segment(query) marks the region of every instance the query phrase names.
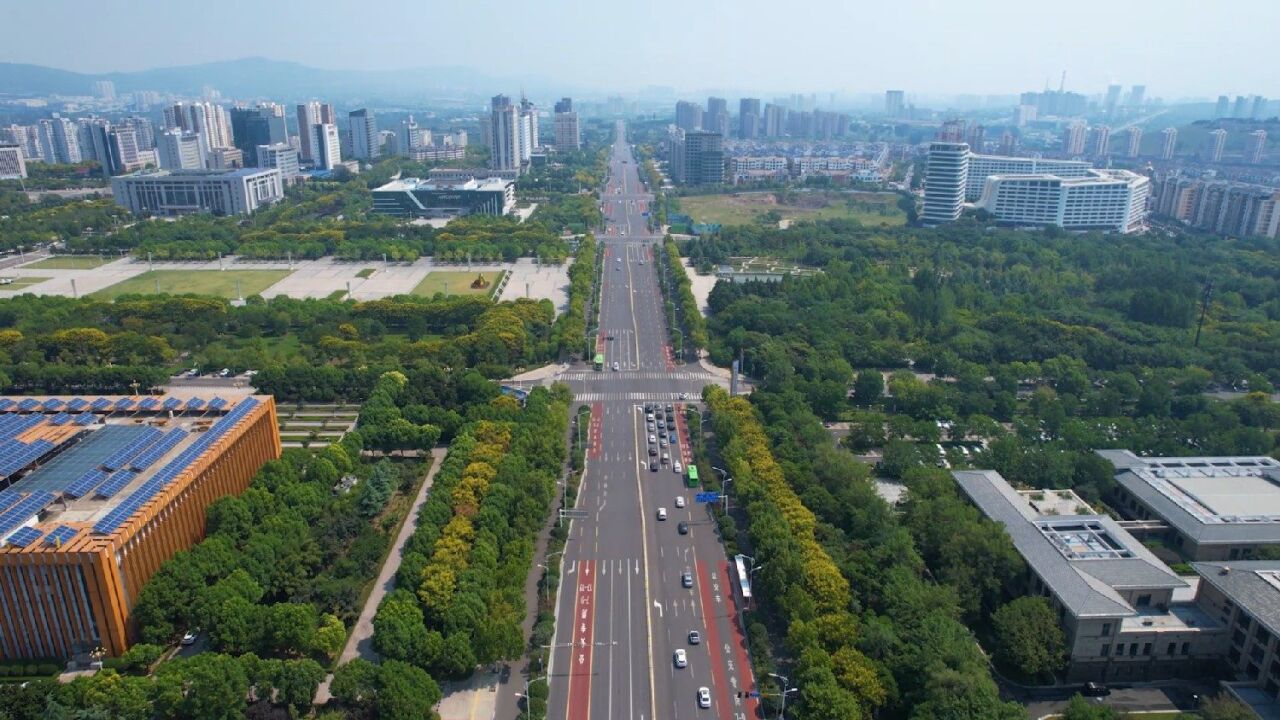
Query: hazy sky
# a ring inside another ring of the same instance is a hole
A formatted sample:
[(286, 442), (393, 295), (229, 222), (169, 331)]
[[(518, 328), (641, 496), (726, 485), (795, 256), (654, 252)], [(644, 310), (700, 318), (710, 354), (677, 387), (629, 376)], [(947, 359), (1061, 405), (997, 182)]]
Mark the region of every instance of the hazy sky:
[(0, 60), (33, 63), (86, 72), (142, 69), (238, 58), (253, 55), (334, 68), (392, 69), (464, 64), (498, 76), (538, 75), (579, 86), (625, 91), (656, 83), (692, 92), (710, 90), (878, 92), (893, 86), (915, 94), (1010, 93), (1056, 83), (1065, 68), (1068, 89), (1100, 93), (1108, 82), (1146, 83), (1149, 97), (1259, 93), (1280, 97), (1280, 75), (1276, 66), (1280, 0), (675, 0), (574, 2), (570, 0), (222, 0), (200, 3), (148, 0), (14, 0), (0, 14), (9, 29), (0, 48)]

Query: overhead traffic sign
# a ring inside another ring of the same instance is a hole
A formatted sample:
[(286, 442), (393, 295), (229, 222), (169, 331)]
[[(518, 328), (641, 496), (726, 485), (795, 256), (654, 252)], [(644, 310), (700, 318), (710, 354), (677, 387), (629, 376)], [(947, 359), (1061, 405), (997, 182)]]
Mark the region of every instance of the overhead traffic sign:
[(695, 494), (695, 502), (700, 503), (712, 503), (720, 501), (720, 493), (716, 492), (703, 492)]

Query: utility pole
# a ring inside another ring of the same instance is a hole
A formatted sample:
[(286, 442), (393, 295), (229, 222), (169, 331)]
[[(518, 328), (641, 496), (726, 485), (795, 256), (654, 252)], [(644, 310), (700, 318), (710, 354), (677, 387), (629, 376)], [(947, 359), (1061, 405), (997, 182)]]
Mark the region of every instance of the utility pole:
[(1211, 300), (1213, 284), (1211, 279), (1206, 284), (1202, 297), (1202, 303), (1201, 310), (1194, 340), (1193, 347), (1198, 347), (1204, 322), (1206, 318), (1208, 308)]

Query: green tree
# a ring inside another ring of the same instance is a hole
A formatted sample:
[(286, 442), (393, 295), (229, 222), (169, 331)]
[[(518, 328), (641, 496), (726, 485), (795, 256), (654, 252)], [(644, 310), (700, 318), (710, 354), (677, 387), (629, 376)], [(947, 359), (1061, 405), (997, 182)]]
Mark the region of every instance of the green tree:
[(305, 715), (310, 709), (317, 689), (325, 674), (324, 669), (312, 659), (304, 658), (284, 662), (276, 679), (277, 702), (286, 705), (295, 713), (295, 717)]
[(241, 664), (230, 656), (211, 653), (202, 653), (188, 659), (175, 659), (160, 666), (153, 688), (155, 708), (159, 717), (188, 720), (237, 720), (243, 716), (249, 683)]
[(1122, 716), (1116, 711), (1110, 707), (1089, 701), (1077, 693), (1071, 697), (1062, 715), (1062, 720), (1119, 720)]
[(334, 615), (326, 613), (321, 616), (320, 625), (316, 631), (315, 648), (329, 658), (334, 658), (341, 652), (347, 639), (347, 632), (342, 620)]
[(1024, 596), (1016, 599), (998, 609), (992, 617), (997, 657), (1006, 667), (1017, 668), (1031, 676), (1036, 676), (1054, 672), (1062, 667), (1065, 659), (1065, 640), (1054, 613), (1046, 600), (1038, 596)]
[(855, 399), (859, 404), (869, 405), (878, 401), (883, 394), (884, 386), (883, 375), (876, 369), (867, 369), (858, 373), (856, 377), (853, 390)]
[(433, 707), (442, 699), (442, 692), (434, 680), (422, 669), (397, 660), (388, 660), (379, 665), (378, 675), (377, 713), (379, 717), (409, 720), (435, 720), (436, 716)]
[(1235, 699), (1223, 694), (1204, 700), (1199, 711), (1203, 720), (1252, 720), (1255, 716), (1252, 710)]

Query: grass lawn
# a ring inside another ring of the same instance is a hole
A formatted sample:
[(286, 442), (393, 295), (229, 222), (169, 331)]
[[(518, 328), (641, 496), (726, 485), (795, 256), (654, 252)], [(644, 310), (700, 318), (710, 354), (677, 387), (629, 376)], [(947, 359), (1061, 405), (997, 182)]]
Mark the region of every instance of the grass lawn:
[[(896, 196), (888, 194), (800, 192), (789, 194), (794, 200), (790, 203), (780, 203), (773, 192), (746, 192), (731, 194), (680, 197), (678, 201), (682, 213), (688, 215), (696, 222), (730, 225), (756, 224), (764, 213), (771, 211), (778, 213), (784, 220), (854, 219), (868, 226), (894, 226), (905, 224), (905, 216), (897, 206)], [(885, 215), (878, 212), (881, 207), (885, 210)]]
[(376, 270), (375, 268), (364, 268), (357, 273), (356, 277), (363, 279), (368, 278), (374, 274)]
[(231, 299), (237, 298), (237, 281), (241, 295), (245, 297), (259, 293), (289, 275), (290, 270), (152, 270), (93, 293), (91, 297), (108, 300), (127, 294), (151, 294), (158, 293), (211, 295)]
[[(432, 271), (413, 289), (412, 294), (420, 296), (431, 297), (438, 293), (444, 293), (450, 295), (488, 295), (501, 278), (505, 271)], [(472, 288), (471, 284), (480, 274), (490, 283), (484, 288)]]
[(47, 277), (14, 277), (13, 282), (9, 284), (0, 285), (0, 292), (20, 292), (25, 289), (50, 279)]
[(27, 269), (61, 269), (68, 270), (93, 269), (101, 266), (117, 258), (107, 259), (94, 255), (65, 255), (46, 258), (23, 266)]

